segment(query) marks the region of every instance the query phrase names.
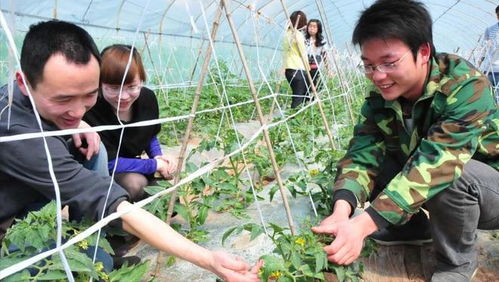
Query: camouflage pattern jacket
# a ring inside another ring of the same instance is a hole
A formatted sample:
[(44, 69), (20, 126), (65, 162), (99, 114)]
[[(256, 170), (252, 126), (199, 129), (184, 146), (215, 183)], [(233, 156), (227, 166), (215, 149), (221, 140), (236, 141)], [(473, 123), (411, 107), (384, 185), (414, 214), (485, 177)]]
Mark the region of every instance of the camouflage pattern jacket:
[[(469, 63), (458, 56), (446, 54), (438, 54), (431, 62), (431, 69), (424, 92), (414, 104), (412, 110), (413, 127), (410, 131), (404, 123), (401, 105), (398, 100), (385, 101), (373, 86), (362, 107), (358, 123), (354, 129), (354, 134), (346, 154), (338, 164), (338, 172), (334, 187), (334, 194), (354, 194), (356, 201), (354, 205), (367, 201), (374, 186), (374, 180), (387, 153), (398, 156), (404, 165), (398, 173), (371, 204), (369, 214), (383, 217), (387, 224), (403, 224), (429, 199), (452, 184), (461, 175), (464, 164), (472, 158), (486, 163), (499, 170), (499, 115), (487, 79)], [(335, 195), (334, 200), (341, 198)]]

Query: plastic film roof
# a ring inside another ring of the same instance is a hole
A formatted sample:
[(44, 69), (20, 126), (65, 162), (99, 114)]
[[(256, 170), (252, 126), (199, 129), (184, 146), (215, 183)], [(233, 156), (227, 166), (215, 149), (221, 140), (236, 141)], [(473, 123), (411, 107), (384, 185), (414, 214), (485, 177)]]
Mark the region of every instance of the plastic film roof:
[[(14, 11), (16, 30), (25, 31), (31, 23), (50, 18), (56, 18), (95, 28), (95, 32), (107, 37), (111, 33), (120, 33), (133, 32), (139, 29), (144, 32), (183, 37), (205, 38), (207, 35), (203, 30), (205, 26), (203, 12), (210, 26), (220, 1), (216, 0), (93, 0), (0, 0), (0, 6), (4, 14)], [(490, 0), (435, 0), (431, 1), (423, 1), (430, 11), (434, 21), (434, 31), (435, 43), (438, 50), (451, 51), (458, 48), (467, 49), (473, 48), (486, 27), (496, 22), (494, 11), (499, 2)], [(242, 41), (247, 44), (254, 45), (255, 38), (254, 29), (258, 30), (260, 45), (272, 47), (275, 42), (275, 38), (281, 34), (286, 23), (286, 17), (280, 0), (228, 0), (229, 4)], [(309, 18), (318, 18), (328, 23), (335, 44), (339, 48), (349, 43), (352, 31), (360, 11), (371, 4), (373, 0), (297, 0), (295, 1), (283, 1), (289, 12), (296, 10), (303, 10)], [(223, 19), (217, 40), (232, 41), (232, 36)], [(325, 19), (319, 15), (321, 6), (325, 15)]]

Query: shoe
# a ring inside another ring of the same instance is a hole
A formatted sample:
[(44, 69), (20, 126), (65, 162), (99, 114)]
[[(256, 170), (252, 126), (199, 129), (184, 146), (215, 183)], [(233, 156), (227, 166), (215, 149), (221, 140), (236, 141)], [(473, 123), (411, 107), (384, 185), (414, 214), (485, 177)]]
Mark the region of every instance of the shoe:
[(122, 236), (116, 235), (108, 238), (108, 240), (110, 244), (114, 251), (114, 255), (117, 257), (121, 257), (125, 256), (128, 251), (137, 245), (139, 241), (139, 238), (132, 235)]
[(412, 245), (421, 246), (425, 244), (432, 243), (432, 239), (431, 234), (429, 220), (422, 210), (420, 212), (416, 214), (405, 224), (401, 226), (390, 226), (372, 233), (369, 237), (380, 245), (388, 246), (399, 245)]
[(469, 268), (470, 270), (468, 271), (464, 270), (451, 270), (453, 269), (442, 271), (444, 270), (436, 270), (433, 274), (431, 278), (430, 282), (450, 282), (448, 281), (457, 282), (468, 282), (472, 280), (476, 274), (478, 269), (477, 265), (477, 261)]
[(122, 267), (122, 266), (126, 264), (129, 266), (136, 265), (140, 263), (141, 261), (140, 257), (136, 256), (132, 256), (122, 257), (112, 256), (113, 262), (113, 269), (118, 269)]

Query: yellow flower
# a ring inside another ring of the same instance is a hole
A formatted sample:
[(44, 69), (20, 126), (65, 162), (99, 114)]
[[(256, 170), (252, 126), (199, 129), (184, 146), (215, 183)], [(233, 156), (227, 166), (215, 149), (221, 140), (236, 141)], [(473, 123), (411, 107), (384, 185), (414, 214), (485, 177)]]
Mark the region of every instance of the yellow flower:
[(319, 169), (315, 168), (313, 170), (312, 168), (309, 172), (309, 175), (312, 176), (318, 175), (319, 173)]
[(273, 271), (269, 277), (270, 280), (277, 280), (282, 276), (282, 272), (278, 271), (274, 271), (274, 273)]
[(99, 262), (95, 263), (95, 269), (97, 272), (101, 272), (104, 268), (104, 267), (102, 262)]
[(88, 241), (84, 240), (80, 242), (79, 241), (78, 246), (82, 249), (87, 250), (89, 245), (88, 246)]
[(303, 247), (304, 247), (304, 246), (306, 242), (306, 240), (304, 238), (300, 237), (298, 237), (295, 241), (295, 243)]
[(107, 273), (101, 273), (100, 278), (105, 281), (109, 281), (109, 277)]

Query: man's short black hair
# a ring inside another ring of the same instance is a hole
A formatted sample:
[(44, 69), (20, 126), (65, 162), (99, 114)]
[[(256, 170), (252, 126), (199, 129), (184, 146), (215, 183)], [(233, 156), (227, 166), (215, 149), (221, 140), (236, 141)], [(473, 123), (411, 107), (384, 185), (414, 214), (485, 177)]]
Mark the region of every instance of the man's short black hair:
[(62, 21), (54, 20), (42, 22), (31, 26), (25, 37), (21, 51), (21, 68), (31, 86), (35, 89), (37, 84), (42, 80), (44, 67), (51, 56), (58, 53), (63, 55), (68, 61), (77, 64), (84, 64), (88, 63), (93, 55), (100, 64), (100, 56), (95, 43), (90, 35), (82, 28), (74, 24)]
[(398, 39), (405, 43), (411, 50), (415, 59), (418, 51), (421, 45), (426, 43), (430, 44), (432, 56), (435, 55), (435, 49), (433, 44), (432, 31), (432, 20), (430, 14), (422, 3), (418, 1), (408, 0), (379, 0), (362, 12), (354, 30), (351, 43), (362, 46), (367, 41), (373, 39)]
[(499, 15), (499, 5), (498, 5), (495, 10), (496, 14)]

